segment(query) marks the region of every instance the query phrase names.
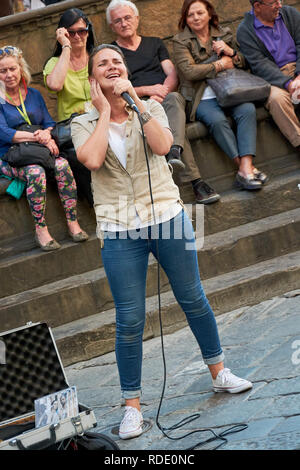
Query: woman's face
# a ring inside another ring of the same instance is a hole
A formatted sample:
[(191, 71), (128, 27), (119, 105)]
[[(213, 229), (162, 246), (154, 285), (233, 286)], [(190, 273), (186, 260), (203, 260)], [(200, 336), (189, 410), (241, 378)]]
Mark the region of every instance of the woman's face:
[(208, 27), (211, 18), (208, 12), (205, 4), (199, 1), (192, 4), (189, 8), (187, 13), (186, 22), (190, 29), (195, 33), (203, 31)]
[(100, 85), (103, 90), (112, 89), (114, 81), (119, 78), (127, 79), (128, 77), (127, 69), (124, 63), (123, 59), (117, 51), (107, 48), (100, 51), (94, 56), (93, 63), (93, 77)]
[(20, 86), (19, 85), (21, 80), (21, 69), (15, 57), (9, 56), (4, 56), (0, 61), (0, 80), (4, 85), (8, 93), (11, 90), (13, 90)]
[(88, 29), (87, 25), (84, 20), (81, 18), (79, 20), (69, 27), (67, 29), (69, 33), (69, 37), (70, 41), (72, 47), (86, 47), (87, 40), (88, 36)]

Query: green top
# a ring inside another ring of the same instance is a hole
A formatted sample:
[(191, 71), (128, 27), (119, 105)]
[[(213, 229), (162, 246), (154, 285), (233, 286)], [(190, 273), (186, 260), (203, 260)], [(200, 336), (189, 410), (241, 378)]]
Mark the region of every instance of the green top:
[[(63, 89), (57, 93), (58, 120), (63, 120), (69, 118), (74, 113), (85, 113), (85, 103), (91, 101), (90, 92), (90, 86), (88, 80), (88, 65), (79, 71), (74, 71), (69, 68), (66, 77), (64, 84)], [(47, 76), (51, 73), (59, 59), (59, 57), (52, 57), (47, 63), (43, 71), (44, 79), (45, 84), (49, 91), (53, 91), (47, 87), (46, 80)]]

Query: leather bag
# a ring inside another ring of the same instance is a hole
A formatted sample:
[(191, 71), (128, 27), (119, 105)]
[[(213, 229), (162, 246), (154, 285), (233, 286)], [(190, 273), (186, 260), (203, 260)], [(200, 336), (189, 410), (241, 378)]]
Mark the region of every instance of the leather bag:
[(12, 167), (21, 167), (29, 165), (39, 165), (43, 167), (47, 170), (53, 170), (55, 167), (55, 156), (51, 154), (48, 148), (38, 143), (34, 142), (23, 142), (12, 145), (7, 153), (0, 158), (8, 163)]
[[(43, 145), (36, 142), (30, 142), (26, 141), (24, 142), (16, 143), (12, 145), (9, 149), (6, 154), (1, 157), (3, 161), (6, 161), (12, 167), (21, 167), (29, 165), (39, 165), (43, 167), (47, 170), (53, 170), (55, 167), (55, 157), (46, 146)], [(42, 127), (38, 125), (31, 125), (24, 123), (17, 127), (17, 130), (21, 131), (34, 132), (37, 130), (42, 129)]]
[(229, 107), (238, 105), (245, 102), (263, 101), (267, 99), (270, 93), (271, 85), (263, 79), (244, 70), (235, 68), (233, 69), (228, 69), (218, 73), (216, 77), (212, 79), (207, 79), (207, 84), (212, 88), (216, 95), (219, 105), (223, 107)]
[(73, 148), (73, 144), (71, 134), (71, 123), (74, 117), (75, 117), (80, 114), (76, 113), (73, 113), (69, 118), (62, 121), (57, 122), (55, 126), (53, 128), (51, 132), (51, 135), (54, 140), (61, 151)]
[(76, 182), (78, 195), (79, 197), (87, 200), (90, 207), (93, 207), (93, 196), (91, 190), (91, 173), (77, 158), (76, 152), (73, 145), (71, 133), (71, 123), (74, 118), (80, 114), (74, 113), (68, 118), (58, 122), (56, 124), (51, 132), (52, 137), (55, 141), (60, 150), (61, 155), (68, 160)]

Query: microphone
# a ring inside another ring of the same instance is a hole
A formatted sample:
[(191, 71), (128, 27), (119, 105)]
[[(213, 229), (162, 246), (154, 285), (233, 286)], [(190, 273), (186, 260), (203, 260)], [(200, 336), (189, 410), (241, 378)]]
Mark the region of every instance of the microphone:
[(122, 94), (121, 92), (121, 96), (131, 108), (132, 109), (139, 114), (139, 111), (135, 103), (131, 97), (127, 92), (123, 92)]

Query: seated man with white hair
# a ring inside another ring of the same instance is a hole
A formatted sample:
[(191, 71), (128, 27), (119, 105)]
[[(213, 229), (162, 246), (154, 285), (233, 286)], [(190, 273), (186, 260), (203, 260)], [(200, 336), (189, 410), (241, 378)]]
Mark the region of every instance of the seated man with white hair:
[(139, 13), (135, 4), (128, 0), (112, 0), (108, 6), (106, 12), (107, 21), (116, 36), (116, 41), (112, 42), (119, 47), (125, 56), (128, 68), (131, 74), (130, 79), (139, 98), (151, 98), (162, 104), (167, 115), (174, 139), (170, 152), (166, 155), (167, 161), (171, 164), (181, 183), (191, 182), (192, 184), (197, 203), (207, 204), (215, 202), (221, 198), (206, 182), (202, 180), (198, 166), (195, 161), (191, 146), (186, 134), (185, 98), (176, 91), (178, 86), (178, 79), (175, 67), (170, 59), (168, 51), (163, 42), (160, 38), (142, 36), (137, 33), (139, 22)]

